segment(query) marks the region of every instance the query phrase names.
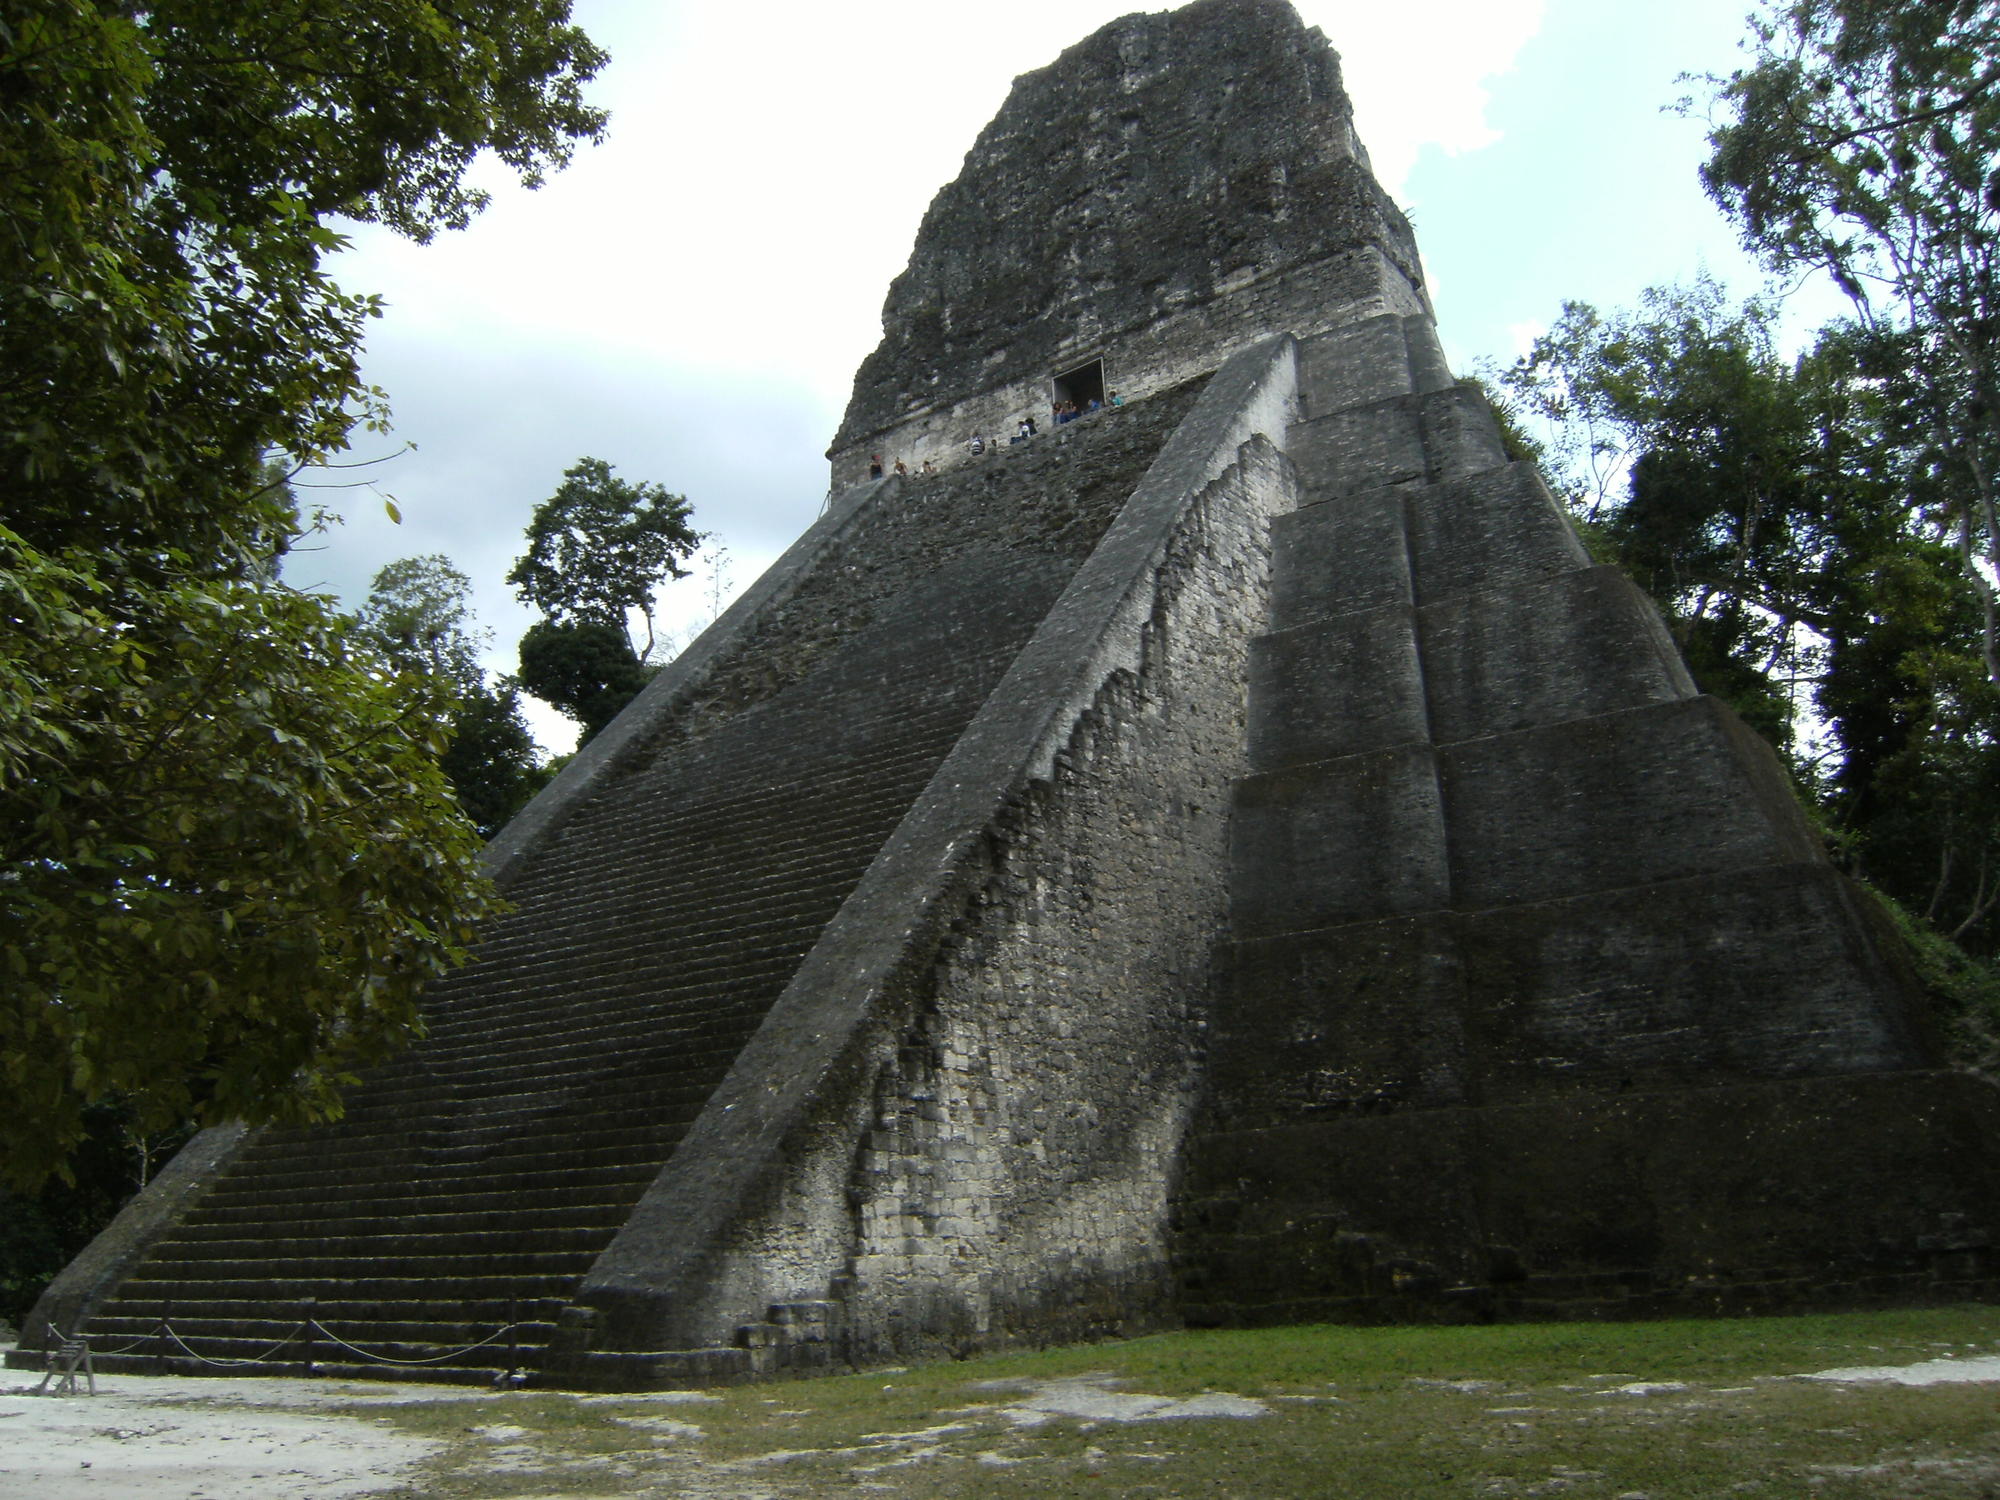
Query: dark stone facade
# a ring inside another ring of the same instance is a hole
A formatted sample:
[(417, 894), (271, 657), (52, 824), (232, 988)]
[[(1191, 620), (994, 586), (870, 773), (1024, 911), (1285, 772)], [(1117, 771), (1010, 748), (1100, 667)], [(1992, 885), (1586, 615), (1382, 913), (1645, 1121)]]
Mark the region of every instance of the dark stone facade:
[[(2000, 1288), (2000, 1090), (1945, 1071), (1894, 933), (1823, 857), (1770, 751), (1694, 687), (1646, 598), (1586, 555), (1533, 469), (1508, 461), (1486, 406), (1444, 368), (1407, 227), (1367, 174), (1329, 47), (1278, 0), (1207, 0), (1115, 23), (1024, 80), (928, 218), (832, 452), (838, 492), (823, 518), (492, 843), (488, 860), (518, 906), (483, 935), (480, 963), (435, 987), (427, 1042), (366, 1080), (337, 1127), (206, 1135), (56, 1284), (28, 1328), (140, 1339), (167, 1314), (188, 1344), (216, 1358), (256, 1354), (306, 1319), (364, 1347), (478, 1369), (511, 1323), (540, 1379), (607, 1388), (714, 1381), (1198, 1323), (1706, 1312), (1986, 1296)], [(1003, 429), (1081, 358), (1099, 358), (1131, 404), (973, 456), (964, 438)], [(939, 473), (859, 483), (868, 452), (888, 448)]]
[(1051, 376), (1087, 359), (1103, 357), (1107, 384), (1135, 397), (1220, 365), (1226, 356), (1279, 330), (1311, 334), (1364, 298), (1390, 298), (1404, 312), (1422, 308), (1421, 271), (1408, 223), (1375, 181), (1353, 127), (1336, 54), (1319, 32), (1302, 28), (1286, 0), (1209, 0), (1162, 14), (1125, 16), (1069, 49), (1051, 66), (1023, 76), (925, 216), (909, 266), (892, 284), (883, 312), (884, 340), (857, 373), (853, 397), (830, 452), (837, 486), (861, 479), (870, 453), (953, 463), (972, 433), (1010, 432), (1024, 413), (1047, 423)]
[(1611, 570), (1592, 566), (1532, 471), (1507, 461), (1489, 417), (1437, 369), (1425, 320), (1379, 317), (1309, 342), (1290, 451), (1300, 466), (1300, 507), (1274, 525), (1271, 628), (1251, 645), (1247, 774), (1234, 786), (1232, 928), (1212, 1011), (1205, 1115), (1187, 1150), (1181, 1225), (1182, 1313), (1192, 1322), (1622, 1315), (1755, 1310), (1984, 1295), (1995, 1289), (2000, 1090), (1945, 1072), (1895, 933), (1868, 896), (1829, 868), (1773, 753), (1717, 702), (1698, 696), (1650, 602)]

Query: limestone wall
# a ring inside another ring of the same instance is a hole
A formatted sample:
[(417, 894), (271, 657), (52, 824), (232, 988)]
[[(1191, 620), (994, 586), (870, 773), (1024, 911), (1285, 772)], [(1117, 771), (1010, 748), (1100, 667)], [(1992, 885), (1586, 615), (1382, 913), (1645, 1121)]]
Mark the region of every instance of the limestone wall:
[(1244, 655), (1250, 623), (1261, 617), (1267, 573), (1267, 513), (1289, 501), (1289, 465), (1261, 443), (1192, 506), (1161, 569), (1137, 671), (1115, 671), (1075, 729), (1049, 780), (1030, 786), (995, 831), (982, 882), (966, 899), (895, 1054), (876, 1079), (873, 1119), (848, 1190), (857, 1222), (845, 1296), (851, 1353), (859, 1358), (936, 1353), (1024, 1340), (1077, 1339), (1156, 1326), (1172, 1319), (1167, 1220), (1176, 1156), (1192, 1103), (1210, 954), (1225, 903), (1227, 787), (1243, 766)]
[(1126, 327), (1067, 335), (1051, 344), (1040, 360), (1008, 383), (918, 404), (883, 430), (837, 441), (829, 453), (836, 490), (864, 482), (872, 455), (880, 454), (889, 467), (901, 458), (913, 471), (928, 462), (943, 470), (979, 461), (968, 453), (971, 436), (1013, 435), (1022, 416), (1033, 414), (1044, 433), (1050, 429), (1051, 377), (1094, 358), (1103, 360), (1107, 387), (1129, 402), (1142, 401), (1213, 370), (1238, 351), (1265, 340), (1275, 327), (1306, 337), (1342, 323), (1387, 314), (1417, 315), (1429, 311), (1424, 291), (1379, 249), (1368, 245), (1305, 266), (1247, 275), (1227, 288), (1227, 295), (1184, 299), (1158, 311), (1149, 321)]
[(1243, 653), (1262, 620), (1268, 516), (1290, 506), (1290, 468), (1258, 434), (1284, 430), (1295, 376), (1291, 340), (1279, 338), (1222, 369), (826, 933), (666, 1169), (579, 1289), (563, 1351), (570, 1368), (731, 1343), (784, 1348), (758, 1331), (770, 1309), (812, 1307), (821, 1328), (844, 1319), (849, 1348), (917, 1350), (1079, 1331), (1120, 1305), (1128, 1327), (1157, 1318), (1164, 1303), (1168, 1164), (1187, 1110), (1207, 950), (1223, 919), (1221, 797), (1241, 766)]

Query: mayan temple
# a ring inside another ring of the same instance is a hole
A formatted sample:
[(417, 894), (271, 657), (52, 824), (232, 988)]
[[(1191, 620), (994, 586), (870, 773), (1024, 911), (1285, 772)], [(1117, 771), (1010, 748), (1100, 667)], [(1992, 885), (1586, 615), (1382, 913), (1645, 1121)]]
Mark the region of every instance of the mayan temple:
[(469, 1380), (512, 1366), (550, 1384), (642, 1389), (1204, 1324), (1704, 1314), (1946, 1300), (2000, 1292), (2000, 1089), (1947, 1068), (1897, 939), (1870, 899), (1829, 866), (1771, 750), (1693, 684), (1647, 598), (1586, 554), (1532, 466), (1511, 460), (1482, 397), (1445, 368), (1411, 228), (1372, 178), (1329, 43), (1280, 0), (1202, 0), (1114, 22), (1023, 79), (929, 210), (829, 454), (835, 493), (826, 513), (491, 845), (490, 864), (516, 907), (428, 1000), (429, 1039), (364, 1080), (333, 1127), (206, 1131), (49, 1290), (16, 1359), (79, 1331), (114, 1365), (195, 1370), (200, 1358), (369, 1374), (384, 1355)]

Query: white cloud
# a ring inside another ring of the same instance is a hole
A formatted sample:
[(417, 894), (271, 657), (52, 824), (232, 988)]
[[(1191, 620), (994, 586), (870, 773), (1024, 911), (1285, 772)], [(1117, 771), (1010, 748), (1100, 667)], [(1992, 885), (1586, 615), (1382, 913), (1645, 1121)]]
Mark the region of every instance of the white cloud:
[(1448, 0), (1416, 0), (1398, 7), (1302, 5), (1302, 14), (1321, 26), (1342, 56), (1344, 79), (1355, 107), (1357, 127), (1379, 178), (1392, 195), (1401, 196), (1408, 175), (1425, 146), (1455, 155), (1496, 143), (1500, 135), (1486, 116), (1491, 100), (1489, 81), (1510, 71), (1521, 48), (1543, 27), (1545, 0), (1489, 0), (1483, 4), (1461, 4)]
[(1548, 332), (1548, 325), (1540, 322), (1513, 322), (1506, 325), (1506, 333), (1512, 350), (1516, 357), (1524, 358), (1531, 353), (1535, 342)]

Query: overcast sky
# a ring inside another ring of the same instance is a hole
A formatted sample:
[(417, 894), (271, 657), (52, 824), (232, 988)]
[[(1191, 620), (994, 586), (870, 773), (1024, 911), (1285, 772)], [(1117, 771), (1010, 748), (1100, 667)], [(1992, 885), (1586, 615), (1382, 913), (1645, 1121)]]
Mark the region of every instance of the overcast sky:
[[(389, 311), (373, 326), (363, 371), (391, 397), (396, 431), (349, 456), (398, 455), (366, 472), (403, 514), (396, 526), (369, 489), (309, 493), (345, 514), (345, 524), (287, 568), (292, 583), (333, 589), (358, 605), (375, 570), (393, 558), (442, 551), (472, 578), (482, 621), (497, 633), (489, 664), (503, 671), (530, 616), (503, 583), (533, 508), (585, 454), (691, 498), (698, 523), (729, 549), (728, 590), (740, 590), (813, 520), (826, 493), (825, 449), (845, 404), (854, 368), (880, 337), (879, 310), (931, 196), (950, 178), (1015, 78), (1135, 5), (1114, 0), (867, 0), (722, 6), (711, 0), (575, 0), (575, 18), (613, 56), (593, 95), (612, 115), (607, 139), (533, 194), (493, 175), (494, 205), (468, 230), (419, 247), (364, 229), (336, 269), (344, 286), (383, 294)], [(1757, 281), (1697, 183), (1704, 127), (1661, 110), (1690, 87), (1676, 76), (1733, 68), (1748, 0), (1370, 0), (1294, 0), (1340, 52), (1360, 131), (1384, 185), (1413, 217), (1447, 350), (1457, 366), (1510, 357), (1572, 297), (1612, 305), (1706, 266), (1746, 293)], [(668, 587), (661, 613), (684, 624), (709, 613), (711, 589), (697, 578)], [(567, 747), (561, 719), (536, 716), (545, 744)]]

